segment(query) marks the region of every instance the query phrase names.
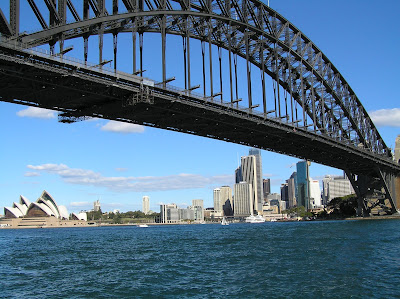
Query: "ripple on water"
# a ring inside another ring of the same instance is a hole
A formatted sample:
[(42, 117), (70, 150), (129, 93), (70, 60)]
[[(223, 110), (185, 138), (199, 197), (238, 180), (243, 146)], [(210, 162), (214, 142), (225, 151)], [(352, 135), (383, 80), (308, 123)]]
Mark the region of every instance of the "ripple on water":
[(294, 223), (267, 223), (259, 225), (243, 224), (233, 224), (226, 227), (218, 225), (191, 225), (150, 227), (144, 230), (133, 227), (86, 228), (27, 230), (0, 230), (0, 239), (2, 263), (0, 269), (2, 296), (8, 298), (34, 297), (43, 298), (65, 297), (70, 298), (89, 298), (130, 297), (145, 298), (152, 297), (173, 298), (180, 297), (203, 298), (236, 298), (281, 297), (313, 298), (320, 297), (338, 298), (395, 297), (398, 293), (395, 281), (400, 281), (400, 260), (398, 252), (400, 245), (400, 221), (349, 221)]

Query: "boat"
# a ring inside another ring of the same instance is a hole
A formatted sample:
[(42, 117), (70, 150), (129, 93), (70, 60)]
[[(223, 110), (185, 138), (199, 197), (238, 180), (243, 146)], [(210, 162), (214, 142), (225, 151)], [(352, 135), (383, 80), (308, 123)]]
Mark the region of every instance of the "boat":
[(146, 224), (141, 224), (139, 225), (137, 226), (139, 227), (143, 227), (141, 228), (148, 227), (148, 225)]
[(246, 223), (264, 223), (266, 221), (261, 215), (257, 215), (257, 216), (252, 215), (245, 218), (245, 220)]
[(221, 222), (221, 225), (229, 225), (229, 224), (224, 216)]

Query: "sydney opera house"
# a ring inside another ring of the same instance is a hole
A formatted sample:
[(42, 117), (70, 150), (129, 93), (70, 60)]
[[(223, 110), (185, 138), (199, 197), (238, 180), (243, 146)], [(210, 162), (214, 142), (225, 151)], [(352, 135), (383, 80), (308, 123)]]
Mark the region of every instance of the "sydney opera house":
[[(4, 207), (4, 215), (5, 219), (19, 219), (20, 221), (13, 223), (13, 226), (18, 225), (22, 222), (27, 224), (31, 223), (36, 226), (40, 221), (45, 226), (53, 226), (72, 225), (68, 222), (70, 217), (66, 207), (62, 205), (58, 205), (51, 195), (47, 191), (43, 191), (41, 195), (36, 202), (31, 202), (25, 197), (21, 195), (19, 203), (15, 202), (13, 203), (12, 207)], [(73, 213), (71, 216), (71, 220), (76, 221), (87, 221), (86, 213), (78, 213), (80, 214)], [(72, 223), (74, 226), (77, 223)]]
[(69, 219), (69, 215), (66, 207), (62, 205), (58, 206), (53, 198), (45, 190), (36, 202), (31, 202), (26, 198), (24, 196), (20, 196), (20, 203), (14, 202), (12, 207), (4, 207), (4, 214), (6, 218), (36, 217), (48, 217), (53, 216), (59, 219)]

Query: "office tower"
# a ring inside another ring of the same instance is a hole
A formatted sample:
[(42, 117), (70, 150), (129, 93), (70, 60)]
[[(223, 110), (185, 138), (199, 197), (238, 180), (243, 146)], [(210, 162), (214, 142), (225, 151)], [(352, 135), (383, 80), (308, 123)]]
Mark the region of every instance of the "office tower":
[(232, 195), (232, 191), (231, 187), (227, 186), (222, 186), (220, 189), (220, 198), (222, 203), (223, 215), (226, 216), (232, 216), (233, 214), (233, 206)]
[(309, 187), (309, 162), (307, 161), (301, 161), (296, 164), (297, 170), (297, 206), (304, 206), (307, 211), (310, 207), (309, 198), (310, 198), (309, 193), (310, 192)]
[(398, 135), (395, 141), (395, 151), (394, 156), (396, 163), (400, 163), (400, 135)]
[(143, 196), (142, 201), (142, 212), (147, 215), (148, 214), (150, 210), (149, 205), (149, 196)]
[(250, 156), (255, 156), (256, 160), (256, 174), (257, 186), (253, 185), (254, 190), (257, 194), (257, 204), (254, 209), (257, 210), (262, 210), (262, 206), (264, 194), (263, 189), (262, 165), (262, 162), (261, 149), (252, 148), (248, 151)]
[(160, 206), (160, 217), (161, 223), (175, 223), (179, 222), (180, 218), (179, 217), (179, 210), (176, 204), (165, 204), (161, 205)]
[(252, 206), (254, 210), (256, 215), (257, 213), (259, 200), (258, 199), (258, 195), (257, 191), (258, 183), (256, 172), (256, 156), (251, 155), (253, 156), (245, 156), (241, 158), (241, 165), (242, 171), (243, 181), (248, 183), (252, 185), (253, 198), (253, 202)]
[(213, 192), (214, 210), (217, 215), (221, 214), (220, 215), (222, 216), (222, 210), (223, 212), (221, 194), (221, 189), (219, 188), (215, 188), (213, 191)]
[(196, 199), (192, 200), (192, 206), (194, 210), (194, 220), (196, 221), (200, 221), (200, 222), (204, 221), (204, 205), (203, 200), (199, 199)]
[(297, 173), (295, 172), (293, 172), (291, 176), (287, 181), (288, 187), (288, 208), (292, 208), (296, 206), (296, 197), (297, 191), (296, 187), (297, 183)]
[(271, 192), (270, 180), (268, 177), (267, 179), (263, 179), (263, 192), (264, 194), (263, 199), (265, 200), (267, 197)]
[(252, 185), (244, 181), (234, 185), (235, 204), (234, 205), (234, 216), (244, 217), (247, 216), (253, 215), (253, 211), (254, 209), (253, 205), (254, 201), (254, 193), (252, 189)]
[(350, 194), (354, 194), (355, 193), (350, 181), (348, 178), (341, 176), (330, 176), (328, 175), (322, 180), (323, 184), (323, 204), (326, 205), (334, 198), (338, 197), (342, 197)]
[(98, 212), (96, 211), (101, 211), (100, 201), (98, 200), (94, 202), (94, 207), (93, 211)]
[(235, 171), (235, 183), (241, 183), (239, 182), (243, 181), (242, 170), (240, 165)]
[(281, 200), (287, 202), (288, 202), (289, 198), (288, 197), (288, 183), (285, 183), (281, 185)]
[(320, 187), (319, 182), (318, 180), (312, 180), (310, 177), (309, 181), (310, 193), (310, 208), (316, 208), (321, 207), (321, 191)]

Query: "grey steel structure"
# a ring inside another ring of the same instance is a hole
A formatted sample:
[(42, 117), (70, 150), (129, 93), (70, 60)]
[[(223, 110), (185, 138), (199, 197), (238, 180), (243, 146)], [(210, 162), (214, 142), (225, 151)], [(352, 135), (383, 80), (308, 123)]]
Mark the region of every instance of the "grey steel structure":
[[(10, 0), (0, 11), (0, 100), (58, 110), (61, 122), (72, 122), (88, 117), (100, 117), (200, 135), (294, 156), (345, 170), (359, 198), (360, 214), (367, 215), (377, 206), (391, 214), (400, 209), (399, 180), (400, 166), (393, 162), (391, 150), (387, 147), (360, 101), (344, 78), (317, 46), (284, 17), (258, 0), (123, 0), (21, 0), (27, 3), (43, 29), (33, 33), (20, 32), (20, 0)], [(166, 39), (169, 34), (182, 36), (184, 86), (179, 89), (167, 85), (174, 78), (167, 78)], [(144, 34), (158, 32), (162, 38), (160, 43), (162, 80), (157, 83), (143, 78), (145, 62), (143, 58)], [(132, 35), (132, 76), (118, 71), (118, 37), (122, 32)], [(83, 39), (83, 63), (69, 60), (64, 54), (72, 49), (65, 44), (77, 38)], [(103, 56), (104, 38), (106, 34), (112, 35), (114, 71), (107, 71), (103, 66), (107, 61)], [(89, 39), (93, 36), (98, 36), (98, 63), (89, 62)], [(260, 84), (253, 86), (251, 78), (254, 67), (261, 72)], [(229, 75), (223, 78), (222, 63), (223, 55), (228, 56)], [(201, 55), (193, 57), (193, 40), (201, 41)], [(31, 49), (41, 45), (49, 45), (49, 55)], [(203, 77), (202, 84), (193, 81), (194, 74), (200, 72)], [(269, 79), (272, 83), (273, 95), (267, 94), (266, 85)], [(202, 62), (202, 67), (194, 69), (194, 59)], [(246, 71), (238, 72), (240, 62), (244, 62)], [(202, 96), (192, 91), (202, 86)], [(237, 88), (243, 83), (245, 92)]]

